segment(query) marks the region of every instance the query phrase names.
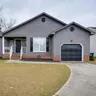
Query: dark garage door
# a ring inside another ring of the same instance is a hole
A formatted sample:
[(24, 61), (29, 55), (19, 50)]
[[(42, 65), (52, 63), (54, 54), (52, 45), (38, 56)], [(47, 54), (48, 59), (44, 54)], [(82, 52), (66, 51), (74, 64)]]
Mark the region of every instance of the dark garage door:
[(79, 44), (65, 44), (61, 46), (61, 61), (82, 61), (82, 46)]

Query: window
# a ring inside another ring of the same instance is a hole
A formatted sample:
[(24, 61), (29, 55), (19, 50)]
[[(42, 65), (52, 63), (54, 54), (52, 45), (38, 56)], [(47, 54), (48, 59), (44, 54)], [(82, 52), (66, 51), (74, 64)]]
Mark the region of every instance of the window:
[(24, 38), (22, 41), (22, 46), (25, 47), (26, 47), (26, 40)]
[(74, 27), (70, 27), (70, 31), (72, 32), (76, 29)]
[(33, 52), (46, 52), (46, 38), (33, 38)]
[(47, 20), (44, 18), (42, 18), (41, 21), (44, 22)]

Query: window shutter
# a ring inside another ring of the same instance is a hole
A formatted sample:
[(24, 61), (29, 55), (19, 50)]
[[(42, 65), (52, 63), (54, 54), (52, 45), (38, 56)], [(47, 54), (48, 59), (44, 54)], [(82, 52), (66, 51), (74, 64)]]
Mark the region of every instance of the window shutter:
[(33, 38), (31, 36), (30, 41), (30, 52), (33, 52)]
[(49, 37), (47, 37), (46, 40), (46, 52), (49, 52)]

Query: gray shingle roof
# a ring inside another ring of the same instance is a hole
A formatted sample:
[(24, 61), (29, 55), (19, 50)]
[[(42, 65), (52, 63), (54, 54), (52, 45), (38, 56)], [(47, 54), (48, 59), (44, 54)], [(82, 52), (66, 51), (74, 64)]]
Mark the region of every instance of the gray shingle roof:
[(93, 35), (96, 34), (94, 31), (89, 29), (90, 28), (85, 28), (85, 27), (73, 21), (74, 22), (72, 22), (61, 28), (56, 30), (51, 33), (51, 34), (55, 35), (54, 34), (60, 31), (73, 24), (85, 30), (91, 34), (89, 35)]
[(63, 22), (60, 20), (44, 12), (40, 14), (24, 22), (8, 30), (3, 33), (4, 34), (5, 34), (13, 30), (26, 24), (30, 22), (39, 17), (43, 15), (48, 17), (64, 25), (65, 27), (66, 23), (64, 22)]
[(89, 27), (87, 28), (95, 32), (96, 34), (96, 27)]

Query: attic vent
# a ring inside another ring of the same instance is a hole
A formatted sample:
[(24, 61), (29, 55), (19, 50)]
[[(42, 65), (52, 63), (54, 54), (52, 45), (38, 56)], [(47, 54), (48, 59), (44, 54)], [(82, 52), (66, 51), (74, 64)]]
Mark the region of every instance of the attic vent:
[(42, 18), (41, 21), (44, 22), (47, 20), (44, 18)]
[(76, 29), (74, 27), (70, 27), (70, 31), (72, 32)]

